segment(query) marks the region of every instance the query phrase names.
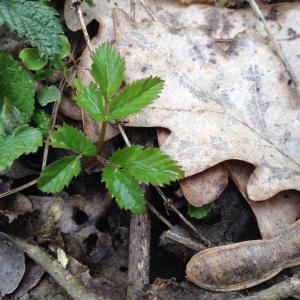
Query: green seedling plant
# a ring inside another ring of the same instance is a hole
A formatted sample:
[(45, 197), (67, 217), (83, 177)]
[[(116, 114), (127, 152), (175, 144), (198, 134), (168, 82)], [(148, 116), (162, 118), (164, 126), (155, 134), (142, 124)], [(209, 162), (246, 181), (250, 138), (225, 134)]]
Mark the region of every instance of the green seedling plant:
[(52, 147), (73, 151), (74, 155), (64, 157), (49, 165), (42, 173), (38, 182), (38, 186), (43, 192), (55, 193), (60, 191), (71, 182), (71, 180), (81, 172), (81, 158), (85, 156), (95, 156), (104, 166), (102, 172), (102, 179), (110, 193), (115, 199), (120, 208), (128, 209), (135, 213), (145, 213), (145, 205), (143, 193), (140, 184), (164, 185), (183, 177), (183, 172), (176, 162), (158, 148), (145, 148), (135, 145), (117, 150), (107, 161), (102, 157), (105, 135), (108, 122), (117, 121), (131, 114), (138, 112), (151, 103), (157, 98), (162, 90), (164, 81), (157, 77), (150, 77), (132, 82), (121, 90), (121, 86), (125, 76), (125, 60), (106, 42), (92, 54), (92, 67), (91, 71), (94, 81), (85, 87), (80, 79), (75, 80), (74, 85), (77, 90), (75, 100), (83, 110), (87, 112), (101, 126), (99, 141), (96, 147), (81, 131), (68, 125), (59, 126), (56, 131), (50, 133)]

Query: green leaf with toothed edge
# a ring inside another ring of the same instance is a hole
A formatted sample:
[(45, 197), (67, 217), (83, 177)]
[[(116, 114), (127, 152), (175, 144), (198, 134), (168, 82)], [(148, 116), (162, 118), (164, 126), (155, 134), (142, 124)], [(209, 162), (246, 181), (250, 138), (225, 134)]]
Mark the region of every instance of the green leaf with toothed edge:
[(68, 125), (64, 124), (63, 126), (58, 126), (58, 129), (50, 134), (51, 138), (51, 144), (53, 147), (67, 149), (72, 151), (78, 154), (89, 156), (96, 155), (96, 146), (84, 135), (82, 131), (79, 130)]
[(104, 116), (104, 106), (102, 101), (102, 97), (101, 93), (99, 89), (95, 84), (91, 82), (88, 86), (84, 86), (81, 80), (78, 79), (74, 80), (74, 86), (75, 86), (77, 90), (77, 94), (74, 98), (75, 100), (81, 108), (85, 110), (95, 121), (104, 121), (105, 117)]
[(160, 185), (168, 184), (172, 181), (182, 178), (184, 174), (180, 167), (168, 155), (164, 153), (158, 148), (144, 148), (135, 144), (134, 146), (124, 148), (116, 151), (109, 160), (109, 165), (115, 166), (115, 168), (124, 168), (128, 169), (131, 174), (134, 178), (140, 182), (147, 184)]
[(109, 111), (109, 115), (107, 116), (107, 120), (112, 120), (119, 119), (134, 113), (138, 112), (146, 106), (150, 104), (157, 98), (163, 87), (164, 81), (157, 77), (149, 77), (149, 78), (138, 80), (126, 86), (112, 101), (110, 105)]
[(37, 185), (40, 190), (47, 193), (54, 193), (62, 191), (64, 187), (68, 185), (74, 177), (78, 176), (81, 170), (80, 161), (80, 156), (68, 156), (58, 160), (46, 167), (46, 169), (42, 172)]
[(189, 205), (188, 208), (188, 214), (192, 217), (198, 219), (202, 219), (206, 217), (215, 207), (215, 205), (214, 203), (210, 203), (200, 207), (196, 207)]
[(115, 168), (111, 165), (109, 165), (104, 168), (102, 176), (102, 181), (105, 182), (107, 188), (111, 195), (115, 197), (117, 203), (120, 208), (128, 209), (132, 212), (136, 214), (141, 213), (145, 213), (146, 209), (142, 190), (137, 182), (128, 170), (124, 169), (119, 169)]
[(98, 84), (102, 92), (103, 96), (106, 100), (111, 98), (116, 92), (120, 88), (121, 84), (124, 79), (125, 67), (125, 63), (124, 59), (120, 56), (118, 52), (107, 43), (103, 43), (92, 55), (92, 69), (91, 73)]
[(23, 126), (15, 130), (12, 136), (6, 138), (0, 139), (0, 172), (1, 172), (8, 168), (12, 165), (13, 161), (20, 157), (22, 155), (36, 152), (42, 144), (42, 134), (40, 130), (29, 127)]

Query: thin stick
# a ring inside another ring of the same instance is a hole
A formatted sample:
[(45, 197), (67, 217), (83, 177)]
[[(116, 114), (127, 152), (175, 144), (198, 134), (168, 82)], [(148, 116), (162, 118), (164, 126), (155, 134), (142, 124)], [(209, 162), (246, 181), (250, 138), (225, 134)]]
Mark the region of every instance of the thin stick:
[(299, 274), (295, 274), (295, 275), (269, 288), (259, 292), (253, 295), (235, 299), (238, 300), (277, 300), (286, 299), (294, 295), (296, 295), (300, 293), (300, 276)]
[(156, 208), (149, 202), (145, 199), (145, 201), (149, 209), (150, 210), (164, 223), (167, 227), (172, 228), (173, 226), (165, 217), (160, 214), (158, 210), (156, 210)]
[(140, 0), (140, 2), (143, 7), (148, 14), (154, 21), (158, 21), (158, 19), (156, 15), (153, 11), (148, 5), (149, 4), (146, 4), (144, 0)]
[(0, 195), (0, 199), (8, 196), (18, 192), (27, 188), (36, 184), (38, 180), (39, 179), (35, 179), (25, 184), (14, 189), (8, 191), (1, 194)]
[(32, 245), (28, 243), (24, 240), (11, 235), (6, 235), (11, 242), (18, 248), (25, 253), (34, 261), (42, 267), (57, 283), (62, 286), (71, 297), (75, 300), (89, 299), (90, 300), (105, 300), (105, 298), (97, 295), (93, 293), (88, 290), (67, 270), (55, 259), (51, 257), (48, 253), (39, 247)]
[(281, 46), (273, 36), (270, 31), (268, 25), (264, 16), (260, 9), (255, 0), (247, 0), (252, 9), (257, 16), (258, 20), (263, 24), (264, 28), (269, 40), (269, 43), (273, 49), (277, 54), (281, 60), (285, 68), (291, 79), (294, 83), (296, 87), (298, 95), (300, 95), (300, 85), (298, 80), (284, 53)]
[[(56, 124), (57, 118), (57, 116), (61, 100), (62, 96), (61, 96), (59, 100), (55, 102), (53, 107), (51, 119), (51, 124), (49, 130), (52, 131), (54, 130)], [(42, 166), (42, 171), (44, 170), (47, 164), (48, 155), (49, 151), (50, 141), (50, 136), (48, 135), (47, 139), (46, 139), (44, 148)], [(60, 81), (59, 89), (61, 95), (62, 93), (66, 83), (65, 82), (64, 78)]]
[[(90, 52), (90, 53), (94, 52), (94, 48), (92, 44), (86, 27), (85, 24), (81, 8), (80, 3), (78, 6), (78, 4), (74, 7), (76, 7), (76, 11), (78, 15), (79, 20), (82, 30), (87, 46)], [(76, 1), (71, 1), (74, 2)]]

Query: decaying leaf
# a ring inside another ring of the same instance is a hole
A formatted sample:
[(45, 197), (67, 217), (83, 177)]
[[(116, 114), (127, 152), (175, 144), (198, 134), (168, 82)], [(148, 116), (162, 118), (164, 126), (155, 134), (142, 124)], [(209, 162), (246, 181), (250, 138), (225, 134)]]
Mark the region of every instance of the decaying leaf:
[[(154, 1), (152, 5), (152, 10), (160, 22), (146, 23), (140, 25), (134, 24), (126, 16), (119, 13), (119, 17), (115, 17), (116, 46), (125, 57), (128, 65), (127, 80), (131, 80), (152, 74), (160, 76), (168, 82), (161, 98), (141, 113), (129, 118), (128, 126), (158, 126), (168, 128), (172, 132), (163, 149), (181, 163), (188, 177), (228, 159), (240, 159), (254, 164), (256, 168), (248, 182), (248, 194), (252, 200), (265, 200), (282, 190), (299, 187), (299, 158), (296, 151), (299, 146), (299, 137), (296, 129), (298, 125), (295, 95), (288, 86), (288, 81), (282, 63), (263, 39), (265, 33), (256, 20), (251, 11), (235, 11), (198, 5), (192, 5), (185, 8), (170, 1)], [(276, 16), (269, 20), (273, 33), (278, 40), (298, 75), (300, 62), (297, 58), (297, 40), (294, 27), (298, 24), (299, 5), (293, 5), (292, 10), (290, 6), (277, 7)], [(102, 33), (105, 39), (113, 39), (110, 31), (105, 28), (112, 28), (109, 20), (113, 4), (103, 5), (101, 13), (91, 16), (104, 24)], [(82, 58), (79, 75), (87, 82), (91, 81), (86, 73), (90, 65), (86, 52)], [(139, 21), (140, 15), (141, 8), (136, 8), (136, 17)], [(94, 44), (101, 43), (98, 36)], [(175, 96), (186, 99), (180, 102)], [(169, 27), (160, 24), (165, 22)], [(122, 7), (122, 0), (118, 5)]]
[(131, 81), (149, 74), (163, 78), (166, 82), (165, 88), (159, 99), (153, 104), (145, 108), (143, 112), (128, 118), (128, 126), (151, 127), (164, 127), (172, 132), (161, 148), (182, 165), (186, 176), (191, 176), (228, 159), (237, 159), (251, 163), (257, 167), (248, 180), (247, 192), (251, 200), (265, 200), (283, 190), (300, 188), (300, 160), (299, 153), (300, 143), (298, 110), (292, 107), (296, 97), (289, 87), (283, 64), (266, 43), (254, 32), (250, 30), (240, 33), (229, 42), (229, 48), (225, 50), (222, 46), (204, 30), (189, 28), (174, 30), (157, 22), (145, 22), (141, 24), (134, 24), (124, 12), (116, 9), (114, 15), (116, 35), (116, 47), (127, 60), (127, 80)]
[[(92, 195), (89, 198), (81, 196), (74, 196), (64, 200), (62, 199), (64, 205), (63, 208), (63, 216), (61, 220), (57, 225), (59, 229), (62, 233), (74, 233), (79, 229), (81, 225), (88, 222), (94, 224), (97, 218), (104, 214), (106, 210), (112, 202), (111, 198), (107, 194), (103, 195), (99, 193)], [(47, 213), (48, 207), (59, 197), (51, 197), (29, 196), (29, 198), (33, 205), (33, 209), (40, 212), (39, 217), (36, 226), (40, 226), (47, 221)]]
[(2, 297), (13, 292), (18, 286), (25, 272), (25, 257), (22, 251), (19, 250), (6, 239), (4, 234), (1, 234), (0, 239), (0, 266), (1, 264), (0, 273), (0, 290)]
[(199, 286), (210, 290), (219, 291), (230, 291), (239, 290), (251, 287), (263, 282), (273, 277), (286, 268), (292, 267), (300, 264), (298, 243), (300, 222), (298, 221), (286, 229), (281, 234), (274, 238), (269, 240), (256, 240), (216, 247), (200, 252), (193, 256), (187, 266), (186, 272), (188, 279)]
[(255, 215), (263, 239), (270, 239), (280, 234), (284, 230), (295, 222), (300, 218), (300, 192), (296, 191), (284, 191), (269, 199), (259, 202), (250, 200), (246, 191), (247, 183), (254, 168), (249, 164), (238, 161), (229, 161), (224, 164), (227, 168), (231, 177), (238, 188), (251, 207)]
[(8, 219), (9, 223), (10, 223), (20, 216), (31, 212), (32, 210), (32, 205), (28, 198), (25, 196), (19, 193), (18, 193), (4, 199), (0, 202), (0, 214), (6, 216)]

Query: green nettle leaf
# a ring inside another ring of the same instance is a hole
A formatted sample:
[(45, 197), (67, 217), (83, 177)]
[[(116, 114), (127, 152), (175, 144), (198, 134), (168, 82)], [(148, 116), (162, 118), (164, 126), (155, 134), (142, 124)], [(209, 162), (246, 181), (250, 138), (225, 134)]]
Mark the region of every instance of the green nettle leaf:
[(96, 147), (81, 131), (74, 128), (65, 124), (64, 123), (63, 127), (59, 127), (55, 132), (51, 133), (51, 144), (53, 147), (67, 149), (79, 154), (83, 155), (90, 156), (96, 155)]
[(119, 88), (121, 84), (124, 79), (125, 67), (125, 60), (107, 43), (103, 43), (100, 47), (96, 49), (92, 56), (92, 70), (91, 72), (95, 80), (99, 85), (101, 89), (103, 95), (105, 99), (111, 98), (116, 92)]
[(33, 71), (37, 71), (42, 69), (46, 66), (48, 62), (47, 58), (41, 58), (40, 56), (37, 48), (25, 48), (19, 53), (19, 57), (21, 61), (22, 61), (26, 68)]
[(114, 196), (120, 208), (128, 209), (135, 213), (142, 213), (146, 212), (142, 189), (139, 187), (138, 183), (127, 169), (119, 169), (115, 168), (111, 165), (109, 165), (104, 168), (102, 176), (102, 181), (106, 183), (106, 186), (112, 196)]
[(47, 138), (50, 125), (50, 119), (51, 121), (50, 115), (48, 115), (45, 111), (41, 110), (36, 110), (34, 113), (32, 120), (34, 120), (33, 121), (41, 131), (43, 135), (43, 138)]
[(6, 134), (10, 134), (18, 127), (22, 125), (23, 125), (23, 123), (20, 116), (20, 111), (6, 98), (4, 98), (4, 103), (2, 107), (2, 111), (0, 117), (1, 123)]
[(53, 86), (46, 86), (41, 89), (37, 94), (37, 99), (40, 105), (44, 107), (45, 106), (49, 103), (54, 102), (59, 100), (61, 96), (61, 94), (59, 90), (56, 86), (52, 85)]
[(0, 172), (10, 167), (15, 159), (19, 158), (22, 155), (36, 152), (38, 148), (42, 145), (42, 134), (40, 130), (34, 128), (26, 127), (22, 127), (16, 130), (12, 136), (0, 140)]
[(131, 114), (139, 112), (141, 109), (150, 104), (157, 98), (163, 87), (164, 81), (157, 77), (149, 77), (149, 78), (136, 81), (128, 85), (112, 100), (109, 111), (108, 120), (113, 120), (121, 118)]
[(5, 24), (12, 30), (16, 31), (18, 35), (26, 37), (31, 45), (38, 48), (40, 56), (43, 57), (47, 56), (52, 57), (60, 53), (61, 47), (61, 40), (58, 35), (63, 33), (59, 20), (56, 16), (57, 12), (46, 4), (38, 1), (20, 0), (0, 0), (0, 24)]
[(87, 112), (88, 112), (93, 119), (97, 121), (104, 121), (104, 106), (102, 100), (101, 102), (102, 97), (101, 93), (99, 89), (95, 84), (91, 82), (87, 87), (83, 86), (83, 84), (81, 80), (78, 79), (74, 80), (74, 86), (75, 86), (77, 90), (77, 94), (74, 98), (78, 105), (82, 108)]
[(147, 184), (160, 185), (168, 184), (172, 181), (182, 178), (184, 174), (180, 167), (168, 155), (164, 153), (158, 148), (144, 148), (140, 146), (137, 145), (129, 147), (126, 147), (115, 152), (109, 160), (109, 165), (115, 166), (115, 168), (127, 168), (134, 178), (140, 182)]
[[(0, 110), (4, 103), (5, 98), (9, 99), (10, 103), (16, 107), (20, 112), (20, 117), (23, 122), (28, 122), (31, 118), (34, 111), (34, 106), (35, 98), (34, 100), (35, 91), (34, 82), (30, 76), (21, 65), (14, 60), (9, 54), (4, 53), (0, 53), (0, 80), (1, 84), (0, 95)], [(0, 5), (0, 13), (1, 11), (1, 3)]]
[(38, 181), (38, 188), (44, 192), (49, 193), (54, 193), (62, 191), (64, 187), (68, 185), (74, 177), (78, 176), (81, 169), (79, 156), (68, 156), (56, 161), (48, 166), (42, 173)]
[(188, 214), (192, 217), (197, 219), (201, 219), (206, 217), (215, 207), (215, 205), (214, 203), (210, 203), (200, 207), (196, 207), (189, 205), (188, 208)]

